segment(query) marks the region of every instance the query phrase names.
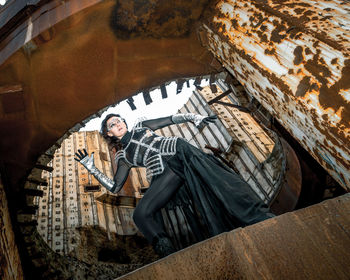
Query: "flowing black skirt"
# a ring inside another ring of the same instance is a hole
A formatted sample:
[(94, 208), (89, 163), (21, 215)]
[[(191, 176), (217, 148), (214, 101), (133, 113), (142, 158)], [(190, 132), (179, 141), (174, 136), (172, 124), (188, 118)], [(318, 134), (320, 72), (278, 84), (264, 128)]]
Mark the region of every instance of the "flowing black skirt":
[(157, 218), (158, 222), (161, 223), (165, 230), (171, 237), (177, 248), (180, 249), (194, 243), (216, 235), (220, 233), (268, 219), (274, 216), (247, 183), (237, 174), (212, 155), (205, 153), (182, 139), (178, 139), (177, 148), (177, 153), (166, 161), (166, 165), (174, 171), (179, 176), (183, 179), (185, 183), (167, 205), (158, 213)]

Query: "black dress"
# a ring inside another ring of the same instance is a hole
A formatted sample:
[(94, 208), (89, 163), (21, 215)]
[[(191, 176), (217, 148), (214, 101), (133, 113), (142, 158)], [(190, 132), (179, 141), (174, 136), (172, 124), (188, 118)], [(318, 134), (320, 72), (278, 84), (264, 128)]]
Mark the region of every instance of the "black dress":
[[(252, 224), (265, 220), (274, 216), (247, 183), (237, 174), (212, 155), (205, 153), (180, 138), (177, 143), (177, 153), (167, 161), (167, 165), (179, 176), (184, 179), (184, 184), (164, 208), (163, 215), (158, 214), (157, 218), (159, 223), (161, 223), (171, 236), (178, 249), (185, 247), (195, 242), (197, 242), (235, 228)], [(174, 229), (175, 226), (181, 230)]]
[[(163, 204), (162, 208), (151, 214), (159, 227), (171, 237), (178, 250), (191, 244), (237, 227), (249, 225), (269, 218), (273, 216), (269, 209), (260, 199), (251, 188), (241, 177), (215, 157), (198, 149), (181, 138), (174, 137), (168, 138), (156, 135), (151, 128), (156, 129), (172, 124), (166, 117), (155, 122), (138, 123), (130, 134), (130, 131), (121, 139), (125, 149), (117, 153), (118, 168), (114, 178), (120, 182), (124, 182), (131, 166), (147, 166), (148, 174), (152, 174), (150, 188), (162, 188), (166, 190), (167, 186), (154, 186), (156, 181), (170, 171), (176, 174), (181, 180), (181, 184)], [(158, 197), (147, 198), (147, 192), (143, 199), (149, 199), (148, 205), (152, 205)], [(137, 224), (134, 216), (135, 223), (142, 232), (144, 217)], [(145, 212), (149, 207), (138, 211), (138, 205), (134, 212)], [(151, 162), (148, 167), (147, 162)], [(149, 157), (153, 160), (148, 161)]]

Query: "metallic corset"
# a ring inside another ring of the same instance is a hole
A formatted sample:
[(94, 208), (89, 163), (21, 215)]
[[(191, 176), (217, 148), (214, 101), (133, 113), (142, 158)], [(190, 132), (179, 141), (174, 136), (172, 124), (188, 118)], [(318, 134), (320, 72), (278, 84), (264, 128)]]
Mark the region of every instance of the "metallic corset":
[(136, 124), (131, 133), (132, 134), (129, 143), (124, 148), (116, 153), (115, 158), (116, 164), (122, 158), (132, 166), (137, 166), (146, 167), (146, 176), (148, 181), (150, 182), (153, 176), (162, 174), (164, 170), (163, 156), (170, 156), (176, 154), (176, 145), (178, 137), (166, 137), (157, 135), (150, 129), (146, 127), (143, 127), (142, 122)]

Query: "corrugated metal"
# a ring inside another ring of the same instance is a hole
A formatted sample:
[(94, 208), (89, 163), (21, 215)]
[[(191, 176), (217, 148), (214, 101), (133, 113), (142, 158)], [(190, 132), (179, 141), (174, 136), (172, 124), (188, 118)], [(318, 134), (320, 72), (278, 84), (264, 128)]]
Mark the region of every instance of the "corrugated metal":
[(265, 108), (269, 110), (273, 115), (332, 176), (345, 188), (350, 190), (350, 81), (349, 77), (350, 71), (350, 6), (348, 1), (309, 1), (305, 0), (292, 2), (270, 1), (219, 1), (212, 12), (213, 16), (203, 24), (200, 31), (201, 39), (223, 64)]

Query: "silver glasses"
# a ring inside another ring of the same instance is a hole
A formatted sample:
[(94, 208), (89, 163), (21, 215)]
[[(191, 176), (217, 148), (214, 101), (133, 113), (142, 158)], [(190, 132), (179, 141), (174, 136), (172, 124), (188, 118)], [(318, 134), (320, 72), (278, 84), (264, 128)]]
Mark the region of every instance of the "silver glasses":
[(123, 122), (123, 119), (119, 117), (112, 117), (110, 122), (107, 126), (107, 130), (108, 132), (113, 129), (114, 126), (119, 123)]

